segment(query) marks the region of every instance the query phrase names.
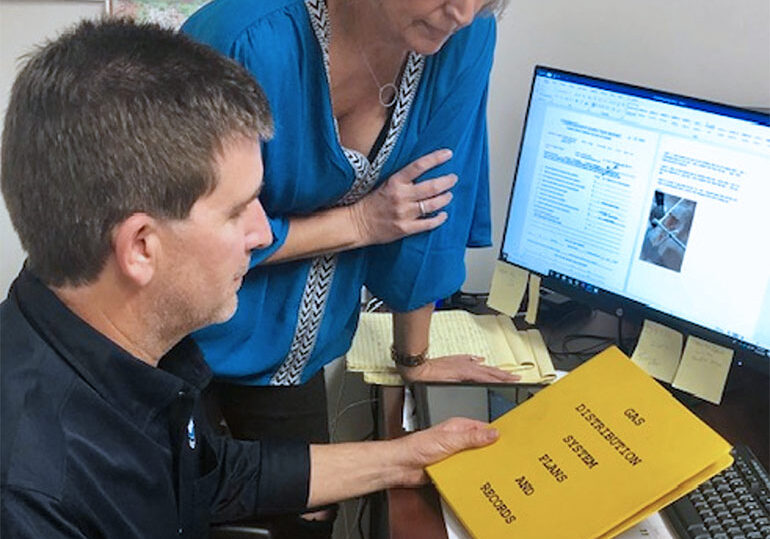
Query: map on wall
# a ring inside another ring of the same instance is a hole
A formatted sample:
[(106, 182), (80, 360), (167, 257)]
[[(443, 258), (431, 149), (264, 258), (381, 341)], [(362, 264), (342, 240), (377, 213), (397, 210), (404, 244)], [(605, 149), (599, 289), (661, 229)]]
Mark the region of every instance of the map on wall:
[(154, 22), (169, 28), (178, 29), (186, 19), (200, 7), (210, 0), (107, 0), (107, 12), (113, 16), (125, 17), (144, 22)]

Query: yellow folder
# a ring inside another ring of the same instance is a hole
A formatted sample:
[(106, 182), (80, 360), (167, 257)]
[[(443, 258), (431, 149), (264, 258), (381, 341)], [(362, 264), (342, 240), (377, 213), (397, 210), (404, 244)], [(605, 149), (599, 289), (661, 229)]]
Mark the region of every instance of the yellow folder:
[(494, 445), (457, 454), (426, 469), (437, 487), (472, 536), (479, 539), (522, 538), (576, 539), (613, 537), (696, 487), (700, 483), (731, 464), (730, 444), (673, 398), (668, 392), (616, 348), (611, 347), (492, 423), (501, 433)]

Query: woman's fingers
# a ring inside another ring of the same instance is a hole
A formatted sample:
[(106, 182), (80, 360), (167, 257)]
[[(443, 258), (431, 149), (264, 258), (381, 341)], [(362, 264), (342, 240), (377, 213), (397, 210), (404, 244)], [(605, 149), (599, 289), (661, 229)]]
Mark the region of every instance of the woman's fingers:
[(457, 183), (458, 179), (457, 175), (453, 174), (449, 174), (422, 181), (411, 185), (411, 195), (414, 200), (424, 200), (433, 198), (449, 190)]
[(400, 183), (410, 183), (429, 170), (446, 162), (452, 157), (452, 151), (448, 149), (440, 149), (420, 157), (395, 173), (391, 178)]
[(417, 217), (426, 217), (440, 210), (449, 204), (453, 197), (452, 192), (446, 192), (431, 198), (419, 200), (414, 206)]

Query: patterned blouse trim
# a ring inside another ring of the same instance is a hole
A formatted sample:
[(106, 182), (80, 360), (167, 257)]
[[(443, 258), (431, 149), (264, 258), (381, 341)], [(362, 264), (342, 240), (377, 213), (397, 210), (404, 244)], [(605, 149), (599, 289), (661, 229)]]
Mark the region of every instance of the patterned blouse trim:
[[(270, 380), (270, 385), (295, 385), (300, 383), (302, 373), (312, 354), (317, 339), (327, 300), (330, 292), (337, 261), (336, 255), (323, 255), (312, 260), (299, 308), (297, 323), (287, 357)], [(351, 205), (370, 192), (375, 185), (382, 169), (390, 155), (406, 122), (407, 117), (417, 91), (424, 67), (425, 59), (421, 54), (410, 52), (403, 72), (393, 113), (390, 119), (390, 126), (384, 142), (372, 163), (360, 152), (342, 146), (337, 122), (334, 118), (335, 133), (343, 152), (355, 173), (355, 179), (349, 190), (334, 206)], [(331, 31), (325, 0), (305, 0), (312, 27), (321, 48), (328, 87), (331, 89), (329, 51)]]

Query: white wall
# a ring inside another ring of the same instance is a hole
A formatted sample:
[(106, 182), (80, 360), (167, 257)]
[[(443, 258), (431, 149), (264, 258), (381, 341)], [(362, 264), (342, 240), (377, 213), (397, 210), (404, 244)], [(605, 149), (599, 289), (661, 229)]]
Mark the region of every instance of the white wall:
[[(0, 111), (0, 124), (4, 117), (11, 88), (19, 63), (18, 59), (32, 50), (36, 44), (55, 37), (64, 29), (83, 17), (99, 17), (104, 11), (104, 1), (66, 1), (0, 0)], [(24, 259), (24, 255), (17, 237), (12, 227), (4, 202), (0, 202), (0, 298), (5, 298), (8, 287), (17, 274)]]
[(498, 253), (533, 67), (539, 64), (737, 105), (770, 107), (770, 1), (762, 0), (512, 0), (500, 25), (490, 92), (489, 112), (494, 248), (468, 251), (468, 276), (463, 290), (473, 292), (488, 291), (494, 261)]
[[(770, 2), (765, 0), (552, 0), (511, 0), (507, 13), (500, 25), (489, 107), (492, 166), (492, 203), (495, 247), (471, 251), (468, 256), (468, 278), (464, 288), (468, 291), (487, 291), (499, 243), (533, 66), (537, 63), (732, 104), (770, 107)], [(102, 2), (74, 1), (0, 0), (0, 107), (5, 110), (8, 92), (16, 70), (16, 58), (44, 38), (54, 37), (60, 30), (79, 18), (98, 16), (103, 10)], [(21, 264), (23, 255), (3, 205), (0, 209), (0, 242), (3, 248), (0, 263), (0, 297), (4, 297), (6, 290)]]

